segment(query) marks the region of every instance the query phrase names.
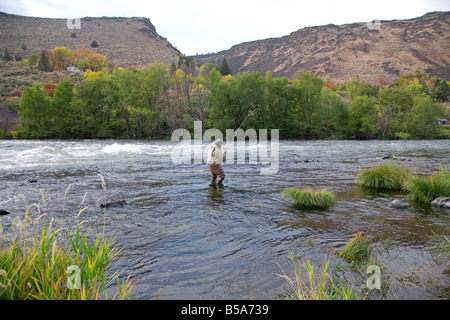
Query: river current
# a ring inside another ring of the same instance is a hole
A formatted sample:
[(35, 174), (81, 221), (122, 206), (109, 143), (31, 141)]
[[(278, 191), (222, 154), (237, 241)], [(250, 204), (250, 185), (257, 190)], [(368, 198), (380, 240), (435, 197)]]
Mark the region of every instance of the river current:
[[(209, 186), (209, 169), (205, 163), (175, 164), (171, 155), (178, 142), (163, 141), (87, 140), (62, 141), (24, 140), (2, 140), (0, 144), (0, 208), (11, 213), (1, 217), (4, 236), (11, 234), (14, 217), (23, 217), (28, 206), (33, 219), (43, 212), (58, 220), (73, 216), (88, 205), (80, 217), (90, 222), (91, 228), (101, 231), (104, 224), (106, 234), (115, 236), (122, 249), (112, 268), (130, 271), (138, 282), (132, 293), (139, 299), (282, 299), (290, 289), (288, 283), (277, 275), (283, 273), (293, 276), (293, 266), (289, 258), (291, 253), (299, 259), (309, 259), (317, 266), (329, 259), (331, 267), (345, 264), (335, 253), (360, 231), (369, 234), (376, 240), (377, 263), (383, 265), (382, 276), (389, 285), (387, 292), (373, 294), (373, 298), (402, 299), (438, 299), (449, 285), (449, 277), (444, 272), (448, 265), (448, 258), (441, 257), (430, 247), (436, 234), (449, 234), (449, 210), (413, 206), (408, 209), (394, 209), (389, 205), (393, 199), (409, 199), (405, 193), (364, 190), (356, 182), (357, 171), (371, 166), (394, 154), (396, 162), (400, 162), (418, 174), (430, 174), (442, 167), (450, 168), (450, 140), (418, 141), (280, 141), (277, 174), (261, 175), (264, 164), (223, 164), (226, 177), (223, 188)], [(303, 210), (293, 207), (291, 202), (281, 197), (282, 189), (293, 187), (325, 188), (335, 193), (339, 202), (327, 210)], [(107, 199), (125, 200), (126, 204), (105, 209), (100, 206)], [(361, 275), (347, 270), (348, 280), (361, 282)], [(104, 190), (100, 174), (107, 185)]]

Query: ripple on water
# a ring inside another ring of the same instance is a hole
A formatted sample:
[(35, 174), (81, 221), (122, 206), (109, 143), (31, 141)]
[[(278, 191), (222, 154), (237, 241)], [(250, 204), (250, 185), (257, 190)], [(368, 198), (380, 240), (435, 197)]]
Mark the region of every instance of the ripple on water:
[[(85, 141), (0, 141), (0, 208), (12, 213), (1, 218), (5, 234), (10, 234), (13, 218), (24, 215), (27, 206), (42, 205), (40, 189), (45, 195), (45, 209), (51, 217), (66, 217), (89, 205), (82, 217), (91, 221), (91, 227), (102, 231), (105, 214), (107, 235), (114, 234), (123, 249), (113, 268), (125, 268), (133, 273), (139, 281), (136, 288), (140, 298), (187, 299), (274, 299), (289, 290), (287, 284), (275, 276), (282, 268), (287, 272), (293, 268), (288, 258), (291, 252), (298, 258), (310, 258), (317, 265), (330, 257), (332, 265), (341, 263), (334, 253), (358, 232), (365, 231), (379, 239), (389, 239), (391, 246), (380, 251), (380, 259), (394, 278), (409, 268), (423, 272), (436, 256), (426, 249), (435, 233), (448, 235), (448, 213), (413, 207), (406, 210), (393, 210), (388, 204), (395, 198), (406, 197), (394, 192), (378, 192), (360, 188), (356, 181), (356, 172), (379, 162), (385, 156), (394, 154), (417, 172), (430, 173), (442, 166), (450, 168), (448, 141), (282, 141), (280, 145), (280, 164), (278, 174), (271, 176), (261, 176), (260, 165), (242, 165), (230, 164), (223, 167), (226, 174), (225, 188), (209, 187), (209, 170), (205, 164), (174, 165), (171, 161), (171, 152), (175, 143), (168, 141), (139, 141), (89, 140)], [(279, 196), (282, 190), (291, 186), (329, 189), (336, 193), (339, 203), (327, 210), (300, 210)], [(104, 210), (97, 205), (105, 196), (127, 200), (126, 206)], [(410, 291), (405, 287), (404, 296), (412, 298), (428, 297), (425, 290)], [(432, 269), (433, 281), (446, 281), (439, 266)], [(107, 187), (103, 191), (98, 173), (104, 177)], [(24, 183), (29, 178), (35, 179), (37, 183)], [(26, 195), (25, 202), (18, 194)]]

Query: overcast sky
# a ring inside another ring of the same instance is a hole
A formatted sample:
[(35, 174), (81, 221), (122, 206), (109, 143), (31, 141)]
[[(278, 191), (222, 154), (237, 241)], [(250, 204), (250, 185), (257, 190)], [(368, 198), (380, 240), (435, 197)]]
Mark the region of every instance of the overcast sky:
[(68, 18), (112, 16), (119, 17), (148, 17), (155, 26), (158, 33), (167, 39), (183, 53), (190, 55), (227, 50), (233, 45), (243, 42), (287, 35), (303, 27), (330, 24), (342, 24), (356, 22), (368, 22), (376, 19), (383, 20), (415, 18), (431, 11), (450, 11), (450, 0), (329, 0), (227, 0), (223, 1), (205, 0), (152, 0), (146, 1), (124, 0), (0, 0), (0, 11), (27, 16), (58, 18)]

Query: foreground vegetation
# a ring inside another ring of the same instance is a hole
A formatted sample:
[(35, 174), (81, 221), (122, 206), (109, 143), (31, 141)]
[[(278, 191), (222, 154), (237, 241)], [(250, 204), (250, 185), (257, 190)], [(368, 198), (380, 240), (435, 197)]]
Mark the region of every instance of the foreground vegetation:
[[(292, 292), (286, 295), (291, 299), (296, 300), (356, 300), (359, 298), (351, 286), (350, 288), (347, 282), (342, 284), (332, 278), (329, 273), (329, 260), (321, 265), (321, 269), (318, 274), (309, 259), (298, 264), (292, 253), (290, 258), (294, 267), (294, 279), (292, 279), (284, 273), (278, 276), (287, 281), (291, 288)], [(302, 279), (302, 271), (306, 272), (307, 282)]]
[[(109, 299), (130, 299), (131, 291), (135, 283), (129, 277), (124, 280), (119, 279), (120, 272), (110, 275), (110, 264), (120, 251), (119, 246), (115, 245), (113, 237), (106, 239), (103, 234), (91, 235), (88, 229), (82, 232), (82, 227), (87, 221), (78, 222), (73, 231), (69, 231), (70, 227), (63, 226), (52, 218), (49, 223), (45, 213), (33, 220), (29, 215), (29, 207), (23, 219), (15, 218), (13, 222), (14, 233), (9, 240), (1, 234), (2, 229), (0, 224), (0, 300), (86, 300)], [(105, 290), (113, 285), (117, 285), (116, 293), (109, 297)], [(77, 213), (78, 218), (86, 208)]]
[[(444, 283), (434, 281), (426, 276), (419, 280), (415, 278), (415, 271), (403, 270), (397, 275), (389, 274), (384, 265), (380, 265), (377, 258), (378, 247), (376, 242), (380, 241), (382, 251), (388, 248), (384, 243), (388, 239), (376, 239), (369, 235), (359, 232), (354, 237), (350, 238), (343, 248), (334, 253), (345, 262), (339, 262), (330, 268), (330, 258), (321, 263), (318, 270), (308, 258), (298, 261), (291, 252), (290, 259), (294, 267), (293, 276), (288, 276), (284, 270), (278, 276), (286, 281), (289, 285), (290, 290), (285, 295), (288, 299), (299, 300), (352, 300), (385, 298), (392, 291), (394, 295), (399, 286), (407, 286), (412, 285), (436, 292), (440, 298), (448, 299), (448, 289)], [(433, 232), (434, 236), (430, 240), (429, 248), (438, 255), (434, 259), (435, 263), (439, 260), (448, 261), (449, 251), (449, 239), (444, 235), (438, 235)], [(376, 270), (378, 269), (378, 279), (374, 278)]]
[[(450, 138), (450, 127), (439, 125), (439, 119), (448, 117), (448, 109), (437, 103), (449, 101), (450, 89), (446, 81), (423, 74), (401, 76), (391, 85), (385, 85), (382, 78), (376, 86), (353, 79), (341, 85), (322, 80), (311, 72), (297, 72), (292, 79), (273, 77), (270, 71), (263, 75), (257, 72), (234, 75), (222, 74), (217, 65), (210, 63), (199, 67), (190, 57), (181, 57), (178, 65), (168, 66), (162, 63), (153, 63), (142, 69), (131, 68), (127, 69), (105, 66), (108, 57), (100, 57), (91, 49), (82, 49), (70, 52), (62, 48), (55, 48), (36, 57), (17, 62), (14, 71), (10, 71), (0, 84), (1, 97), (8, 98), (11, 90), (21, 96), (19, 107), (20, 125), (11, 130), (3, 129), (3, 137), (39, 138), (168, 138), (175, 129), (186, 128), (192, 132), (194, 120), (202, 121), (204, 128), (216, 128), (222, 131), (229, 128), (237, 128), (251, 111), (258, 109), (255, 115), (244, 124), (243, 129), (254, 128), (279, 129), (281, 138), (321, 139), (332, 138), (338, 139)], [(38, 71), (41, 59), (48, 60), (45, 64), (53, 68), (62, 70), (72, 62), (87, 72), (81, 75), (66, 74), (65, 78), (38, 77), (31, 83), (25, 79), (23, 83), (13, 84), (16, 73), (30, 72), (44, 75), (48, 72)], [(11, 68), (11, 62), (1, 64), (0, 69)]]

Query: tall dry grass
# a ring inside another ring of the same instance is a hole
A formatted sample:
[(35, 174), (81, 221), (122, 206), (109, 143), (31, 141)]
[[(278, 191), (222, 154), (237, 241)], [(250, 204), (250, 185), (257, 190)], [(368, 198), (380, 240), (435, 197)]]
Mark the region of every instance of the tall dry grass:
[[(106, 211), (102, 234), (93, 234), (86, 220), (79, 221), (80, 216), (87, 210), (87, 205), (76, 213), (76, 226), (65, 225), (66, 221), (58, 221), (53, 218), (49, 218), (46, 213), (41, 213), (36, 219), (32, 219), (29, 214), (31, 207), (27, 207), (24, 218), (16, 217), (12, 224), (13, 235), (8, 239), (1, 233), (2, 229), (0, 226), (0, 299), (13, 300), (85, 300), (108, 299), (127, 299), (131, 298), (132, 287), (137, 283), (132, 280), (131, 275), (120, 281), (120, 276), (124, 271), (116, 272), (112, 274), (110, 270), (111, 262), (117, 257), (121, 250), (115, 242), (115, 237), (105, 238)], [(106, 293), (106, 289), (116, 285), (115, 293), (111, 296)], [(40, 214), (41, 208), (38, 204), (33, 204)], [(107, 189), (102, 176), (102, 188)], [(46, 200), (41, 190), (43, 205)], [(65, 190), (64, 201), (70, 187)]]

